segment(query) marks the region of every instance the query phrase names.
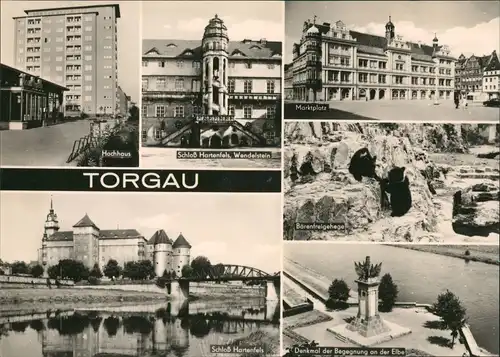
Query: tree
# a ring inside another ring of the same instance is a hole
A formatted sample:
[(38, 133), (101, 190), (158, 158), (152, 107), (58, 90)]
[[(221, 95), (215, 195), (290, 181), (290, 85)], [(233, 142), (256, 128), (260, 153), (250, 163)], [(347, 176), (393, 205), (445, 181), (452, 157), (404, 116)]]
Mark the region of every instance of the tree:
[(111, 279), (117, 278), (122, 275), (122, 269), (119, 265), (117, 261), (113, 259), (110, 259), (104, 268), (104, 275), (107, 277)]
[(211, 263), (209, 259), (207, 257), (203, 256), (197, 256), (191, 263), (191, 268), (193, 269), (193, 273), (197, 275), (204, 276), (206, 276), (207, 273), (211, 267)]
[(439, 294), (437, 301), (433, 306), (433, 310), (435, 314), (441, 317), (443, 323), (447, 329), (451, 330), (451, 334), (452, 338), (451, 346), (454, 347), (455, 339), (458, 335), (458, 331), (465, 325), (467, 321), (466, 310), (457, 296), (448, 290), (446, 292)]
[(30, 270), (28, 266), (25, 262), (21, 261), (15, 261), (11, 266), (11, 270), (13, 275), (18, 274), (29, 274), (30, 272)]
[(328, 290), (329, 298), (335, 301), (345, 302), (348, 300), (349, 296), (349, 288), (346, 282), (342, 279), (338, 280), (339, 279), (335, 279), (331, 284)]
[(89, 275), (90, 271), (82, 262), (69, 259), (65, 259), (59, 261), (58, 265), (60, 273), (60, 277), (64, 279), (65, 278), (70, 279), (76, 282), (87, 279)]
[(154, 275), (154, 268), (150, 260), (144, 260), (143, 261), (133, 262), (134, 261), (125, 263), (124, 271), (123, 272), (123, 276), (133, 280), (144, 280), (150, 278)]
[(132, 121), (138, 121), (139, 119), (139, 111), (138, 107), (135, 104), (130, 107), (129, 112), (130, 117), (129, 120)]
[(44, 268), (39, 264), (37, 264), (30, 268), (30, 273), (33, 277), (38, 278), (42, 276), (44, 272)]
[(388, 272), (382, 278), (379, 287), (379, 299), (381, 299), (383, 308), (386, 311), (391, 311), (397, 298), (398, 294), (398, 289), (397, 285), (393, 282), (392, 277)]
[(49, 267), (47, 272), (49, 277), (52, 279), (56, 279), (59, 275), (59, 267), (58, 265), (54, 265)]
[(96, 262), (93, 267), (89, 274), (90, 277), (93, 277), (99, 279), (103, 277), (103, 275), (98, 264)]
[(186, 265), (183, 266), (181, 272), (181, 276), (184, 278), (188, 278), (192, 276), (194, 271), (192, 267), (191, 266), (186, 264)]

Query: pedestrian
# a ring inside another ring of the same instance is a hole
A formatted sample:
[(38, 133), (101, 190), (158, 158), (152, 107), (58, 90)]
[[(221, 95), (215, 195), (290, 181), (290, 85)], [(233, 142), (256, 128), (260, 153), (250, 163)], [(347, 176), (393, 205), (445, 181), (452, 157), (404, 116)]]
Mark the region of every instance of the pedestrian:
[(455, 106), (457, 110), (459, 108), (460, 100), (460, 96), (457, 94), (456, 93), (454, 100)]

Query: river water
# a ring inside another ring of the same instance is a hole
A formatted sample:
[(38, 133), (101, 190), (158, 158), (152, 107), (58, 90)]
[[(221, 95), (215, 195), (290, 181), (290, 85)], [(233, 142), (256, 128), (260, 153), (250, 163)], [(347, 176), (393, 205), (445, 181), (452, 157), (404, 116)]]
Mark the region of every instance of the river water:
[(476, 262), (466, 262), (461, 259), (423, 252), (410, 250), (388, 246), (368, 244), (326, 244), (308, 244), (307, 248), (302, 244), (289, 244), (284, 246), (284, 255), (302, 265), (312, 269), (331, 279), (340, 278), (344, 279), (351, 288), (358, 289), (354, 281), (357, 277), (354, 268), (354, 262), (364, 261), (365, 256), (371, 256), (372, 263), (382, 262), (382, 270), (381, 274), (390, 273), (399, 290), (398, 301), (433, 304), (439, 294), (448, 289), (458, 296), (466, 308), (470, 326), (478, 345), (495, 354), (499, 354), (499, 271), (498, 266)]
[[(205, 313), (199, 313), (199, 305), (194, 314), (181, 311), (174, 316), (170, 304), (162, 304), (162, 307), (145, 305), (133, 307), (134, 313), (120, 307), (115, 309), (77, 311), (66, 316), (55, 316), (34, 320), (27, 319), (23, 321), (0, 324), (0, 357), (95, 357), (108, 356), (119, 357), (123, 356), (150, 357), (192, 357), (217, 356), (210, 353), (210, 345), (224, 345), (249, 336), (259, 336), (264, 333), (276, 336), (276, 350), (279, 350), (279, 313), (270, 321), (266, 320), (266, 303), (259, 307), (247, 307), (231, 308), (229, 313), (225, 311), (212, 311)], [(250, 342), (258, 344), (258, 339)]]

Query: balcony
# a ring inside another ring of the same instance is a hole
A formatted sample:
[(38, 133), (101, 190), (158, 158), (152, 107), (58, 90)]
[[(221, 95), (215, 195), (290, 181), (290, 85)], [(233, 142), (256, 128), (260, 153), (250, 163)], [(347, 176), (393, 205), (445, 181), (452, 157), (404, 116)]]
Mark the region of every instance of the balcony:
[(324, 82), (324, 84), (328, 84), (343, 85), (353, 84), (353, 81), (351, 80), (328, 80)]
[(80, 67), (66, 67), (66, 72), (69, 73), (80, 73), (82, 70), (82, 68)]
[(270, 101), (275, 101), (279, 100), (281, 96), (280, 93), (229, 93), (229, 99), (234, 100), (249, 100)]
[(306, 67), (308, 66), (312, 67), (321, 68), (322, 64), (320, 60), (315, 60), (317, 61), (312, 60), (308, 60), (307, 62), (306, 60)]
[(160, 99), (158, 100), (167, 99), (184, 99), (192, 101), (196, 101), (199, 97), (199, 92), (195, 92), (183, 90), (183, 91), (176, 90), (170, 91), (166, 90), (146, 89), (143, 88), (142, 92), (142, 96), (143, 100), (151, 100)]

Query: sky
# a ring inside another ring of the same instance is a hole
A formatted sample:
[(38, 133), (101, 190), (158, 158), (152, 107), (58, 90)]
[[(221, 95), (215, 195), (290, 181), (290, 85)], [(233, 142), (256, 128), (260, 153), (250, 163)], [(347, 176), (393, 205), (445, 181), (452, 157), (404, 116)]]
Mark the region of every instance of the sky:
[(449, 46), (453, 55), (457, 57), (462, 53), (467, 56), (474, 54), (479, 55), (491, 54), (492, 50), (500, 51), (500, 7), (497, 1), (379, 1), (287, 1), (285, 5), (286, 21), (285, 25), (286, 36), (285, 61), (290, 62), (292, 58), (292, 45), (300, 40), (304, 21), (311, 19), (316, 15), (318, 23), (328, 22), (332, 24), (339, 20), (343, 21), (350, 30), (385, 36), (385, 25), (390, 15), (395, 26), (396, 35), (402, 35), (406, 40), (431, 44), (436, 32), (440, 44), (445, 44)]
[[(248, 194), (178, 193), (100, 193), (76, 192), (57, 192), (52, 194), (55, 212), (58, 216), (61, 231), (73, 230), (72, 226), (78, 222), (86, 213), (100, 229), (136, 229), (148, 240), (157, 229), (164, 229), (169, 237), (175, 240), (181, 232), (192, 246), (191, 258), (201, 255), (207, 256), (213, 264), (220, 263), (245, 265), (260, 269), (273, 274), (281, 269), (281, 245), (282, 241), (281, 212), (281, 194), (257, 193)], [(0, 198), (0, 259), (9, 262), (17, 260), (31, 261), (37, 259), (37, 251), (41, 246), (44, 223), (50, 208), (51, 192), (10, 192), (2, 191)]]
[(223, 20), (227, 27), (229, 39), (233, 41), (246, 39), (259, 40), (264, 38), (270, 41), (283, 41), (284, 33), (283, 19), (284, 11), (283, 1), (264, 1), (260, 2), (242, 1), (221, 1), (217, 2), (209, 1), (144, 1), (142, 10), (143, 22), (142, 39), (173, 39), (198, 40), (202, 39), (204, 29), (210, 19), (216, 14)]
[(140, 52), (141, 48), (140, 33), (140, 2), (134, 1), (24, 1), (1, 0), (1, 62), (8, 65), (14, 65), (14, 21), (11, 17), (21, 16), (25, 16), (24, 10), (47, 8), (78, 6), (87, 6), (97, 4), (119, 4), (121, 16), (117, 21), (118, 31), (118, 78), (119, 84), (126, 94), (131, 96), (132, 101), (136, 102), (139, 100), (140, 86), (140, 77), (141, 59)]

